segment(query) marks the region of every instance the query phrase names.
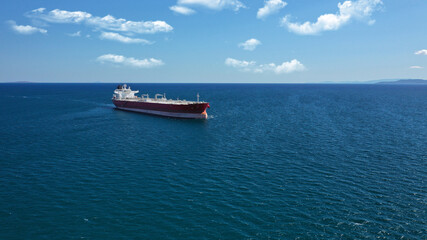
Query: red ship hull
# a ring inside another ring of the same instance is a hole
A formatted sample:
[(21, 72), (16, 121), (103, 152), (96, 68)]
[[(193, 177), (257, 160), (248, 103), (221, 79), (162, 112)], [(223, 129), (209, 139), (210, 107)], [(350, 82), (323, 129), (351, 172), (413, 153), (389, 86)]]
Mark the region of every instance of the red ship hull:
[(117, 108), (122, 110), (138, 112), (147, 114), (163, 116), (181, 118), (185, 118), (206, 119), (207, 117), (206, 109), (209, 107), (209, 103), (201, 103), (179, 104), (172, 104), (162, 103), (148, 102), (132, 101), (112, 99), (113, 103)]

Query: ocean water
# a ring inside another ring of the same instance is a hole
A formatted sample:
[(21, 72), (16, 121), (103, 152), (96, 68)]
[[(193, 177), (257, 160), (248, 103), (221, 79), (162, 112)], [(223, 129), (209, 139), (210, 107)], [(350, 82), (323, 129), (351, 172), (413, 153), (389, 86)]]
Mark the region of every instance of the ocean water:
[(201, 99), (210, 102), (209, 120), (188, 120), (159, 117), (115, 110), (110, 100), (116, 84), (0, 84), (0, 239), (375, 239), (427, 239), (427, 86), (271, 84), (130, 84), (133, 89), (139, 89), (141, 93), (165, 93), (169, 97), (192, 100), (200, 93)]

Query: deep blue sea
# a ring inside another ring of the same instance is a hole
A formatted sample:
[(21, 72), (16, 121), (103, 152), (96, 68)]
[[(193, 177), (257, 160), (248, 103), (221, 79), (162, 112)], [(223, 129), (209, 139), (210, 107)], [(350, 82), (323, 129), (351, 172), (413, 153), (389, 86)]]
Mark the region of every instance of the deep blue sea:
[(197, 93), (210, 104), (208, 120), (190, 120), (159, 117), (115, 110), (111, 102), (112, 93), (117, 84), (0, 84), (0, 239), (298, 239), (427, 239), (427, 86), (392, 85), (228, 84), (129, 84), (142, 93), (166, 93), (167, 97), (194, 100)]

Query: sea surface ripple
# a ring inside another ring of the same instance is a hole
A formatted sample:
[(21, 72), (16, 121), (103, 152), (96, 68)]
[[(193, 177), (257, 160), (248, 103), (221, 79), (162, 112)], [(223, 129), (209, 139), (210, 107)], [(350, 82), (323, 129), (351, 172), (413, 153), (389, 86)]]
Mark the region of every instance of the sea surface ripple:
[(258, 84), (130, 84), (132, 88), (151, 95), (165, 92), (168, 97), (193, 100), (198, 92), (203, 100), (210, 101), (209, 120), (188, 120), (158, 117), (115, 110), (110, 101), (115, 84), (0, 84), (0, 105), (2, 114), (0, 120), (0, 239), (375, 239), (427, 239), (427, 86), (362, 85)]

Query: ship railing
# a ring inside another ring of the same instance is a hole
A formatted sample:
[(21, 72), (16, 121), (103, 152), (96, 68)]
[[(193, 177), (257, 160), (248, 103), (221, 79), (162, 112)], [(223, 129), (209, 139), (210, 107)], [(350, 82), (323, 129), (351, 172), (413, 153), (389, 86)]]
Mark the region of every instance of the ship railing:
[(141, 99), (146, 100), (150, 99), (149, 98), (149, 94), (142, 94), (141, 97)]
[(165, 94), (155, 94), (155, 100), (166, 100)]

